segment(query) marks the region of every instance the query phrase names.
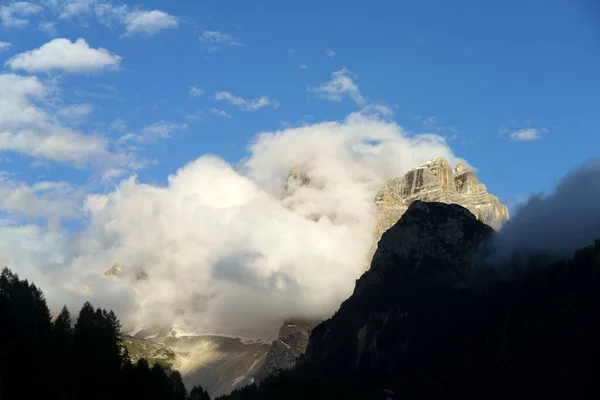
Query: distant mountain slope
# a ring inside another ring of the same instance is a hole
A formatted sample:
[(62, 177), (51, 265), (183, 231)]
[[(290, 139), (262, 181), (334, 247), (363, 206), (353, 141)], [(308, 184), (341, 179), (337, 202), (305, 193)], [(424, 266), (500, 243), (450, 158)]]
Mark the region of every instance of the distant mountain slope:
[(236, 389), (252, 383), (264, 363), (270, 344), (260, 341), (254, 341), (215, 335), (181, 336), (158, 336), (143, 338), (125, 337), (124, 343), (128, 349), (132, 359), (146, 358), (151, 365), (157, 362), (171, 367), (179, 371), (188, 390), (197, 385), (202, 386), (212, 398), (227, 394)]

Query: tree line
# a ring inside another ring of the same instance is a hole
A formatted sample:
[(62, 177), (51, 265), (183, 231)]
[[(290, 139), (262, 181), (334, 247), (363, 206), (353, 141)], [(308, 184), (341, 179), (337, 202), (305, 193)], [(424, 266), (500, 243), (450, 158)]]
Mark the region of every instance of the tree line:
[(0, 400), (26, 399), (63, 400), (77, 399), (156, 400), (210, 400), (208, 393), (198, 385), (188, 393), (183, 383), (180, 373), (155, 364), (151, 367), (144, 358), (133, 364), (125, 347), (121, 342), (121, 325), (115, 312), (93, 307), (88, 301), (83, 305), (74, 321), (68, 308), (64, 306), (59, 314), (53, 321), (43, 293), (35, 284), (19, 279), (18, 275), (4, 267), (0, 276)]

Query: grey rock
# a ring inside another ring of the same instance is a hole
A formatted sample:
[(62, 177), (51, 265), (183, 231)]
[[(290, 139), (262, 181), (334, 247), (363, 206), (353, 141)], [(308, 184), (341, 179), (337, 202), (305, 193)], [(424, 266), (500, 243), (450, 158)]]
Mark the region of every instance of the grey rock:
[(477, 219), (497, 230), (509, 219), (508, 208), (495, 196), (489, 193), (486, 186), (480, 182), (474, 172), (459, 163), (453, 170), (444, 158), (439, 157), (409, 171), (402, 177), (386, 181), (374, 199), (377, 209), (377, 224), (374, 234), (372, 249), (370, 255), (374, 254), (378, 243), (384, 233), (399, 221), (410, 205), (417, 200), (461, 205), (471, 212)]
[(292, 369), (295, 365), (297, 360), (305, 351), (308, 344), (308, 340), (311, 330), (317, 325), (317, 321), (304, 320), (299, 319), (295, 320), (289, 320), (284, 322), (279, 331), (278, 337), (271, 345), (267, 353), (265, 361), (257, 375), (255, 381), (258, 384), (268, 376), (277, 374), (279, 371)]
[(103, 274), (105, 277), (122, 278), (124, 277), (124, 272), (122, 268), (117, 264), (114, 264), (111, 268), (107, 269)]

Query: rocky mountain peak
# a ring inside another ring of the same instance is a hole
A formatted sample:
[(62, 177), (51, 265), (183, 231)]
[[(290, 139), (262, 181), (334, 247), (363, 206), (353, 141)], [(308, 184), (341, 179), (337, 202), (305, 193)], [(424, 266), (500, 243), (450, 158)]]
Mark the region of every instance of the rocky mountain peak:
[(444, 158), (438, 157), (409, 171), (404, 176), (387, 180), (375, 197), (375, 202), (377, 209), (377, 225), (375, 230), (371, 254), (374, 254), (379, 240), (383, 234), (396, 223), (412, 203), (417, 200), (461, 205), (467, 209), (479, 220), (497, 230), (509, 219), (508, 208), (495, 196), (489, 193), (486, 186), (480, 182), (474, 172), (468, 169), (464, 164), (460, 163), (453, 169)]
[(124, 276), (124, 272), (122, 268), (117, 264), (114, 264), (112, 267), (104, 271), (103, 275), (106, 277), (118, 278), (122, 278)]

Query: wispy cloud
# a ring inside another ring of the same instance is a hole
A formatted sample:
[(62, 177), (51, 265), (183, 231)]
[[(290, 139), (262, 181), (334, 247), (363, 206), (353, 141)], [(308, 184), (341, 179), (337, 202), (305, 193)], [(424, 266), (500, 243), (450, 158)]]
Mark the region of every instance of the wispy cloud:
[(515, 130), (503, 129), (500, 131), (501, 135), (508, 135), (509, 139), (512, 141), (528, 142), (541, 139), (542, 135), (548, 132), (548, 129), (544, 128), (525, 128)]
[(38, 24), (38, 29), (47, 34), (47, 35), (51, 37), (55, 37), (58, 33), (57, 29), (56, 28), (56, 24), (53, 22), (42, 22)]
[(83, 1), (79, 0), (71, 1), (68, 0), (62, 4), (59, 17), (61, 19), (69, 19), (75, 17), (79, 17), (93, 13), (93, 2), (84, 0)]
[(63, 38), (57, 38), (47, 43), (36, 49), (18, 54), (9, 59), (5, 64), (14, 70), (24, 70), (30, 73), (48, 72), (56, 70), (74, 73), (83, 73), (96, 72), (105, 69), (113, 69), (118, 67), (122, 57), (111, 53), (107, 50), (102, 48), (95, 49), (90, 47), (86, 41), (81, 38), (73, 42)]
[(351, 99), (358, 105), (364, 105), (365, 101), (360, 92), (358, 87), (352, 79), (357, 77), (346, 68), (344, 68), (338, 71), (333, 72), (331, 80), (317, 87), (308, 88), (308, 91), (314, 93), (319, 97), (333, 101), (340, 102), (344, 96), (348, 96)]
[(223, 110), (212, 107), (210, 111), (214, 114), (222, 117), (231, 118), (231, 115), (230, 115)]
[(435, 116), (430, 116), (425, 118), (424, 118), (422, 122), (423, 124), (424, 125), (428, 127), (433, 127), (437, 125), (438, 123), (438, 118)]
[(128, 142), (134, 142), (138, 144), (144, 144), (156, 142), (159, 139), (170, 138), (173, 132), (181, 130), (185, 130), (188, 128), (188, 124), (170, 123), (165, 121), (161, 121), (150, 125), (145, 126), (140, 134), (129, 133), (119, 138), (118, 143), (120, 144)]
[(325, 55), (330, 58), (333, 58), (334, 57), (336, 53), (332, 49), (328, 49), (325, 51)]
[(108, 131), (113, 132), (121, 132), (125, 130), (127, 126), (124, 120), (120, 118), (116, 118), (108, 127)]
[(225, 46), (244, 47), (244, 45), (239, 42), (237, 38), (229, 34), (218, 31), (205, 30), (201, 34), (199, 38), (202, 43), (209, 45), (208, 50), (212, 52), (218, 50), (219, 46)]
[(226, 91), (215, 93), (214, 98), (218, 101), (226, 101), (244, 111), (255, 111), (261, 108), (271, 105), (277, 109), (278, 103), (271, 100), (265, 96), (262, 96), (258, 98), (250, 99), (245, 99), (241, 97), (236, 96)]
[(25, 26), (29, 23), (29, 17), (40, 13), (44, 10), (41, 6), (28, 2), (15, 2), (8, 5), (4, 5), (0, 6), (0, 21), (3, 26), (9, 28), (21, 28)]
[(11, 48), (12, 47), (12, 43), (5, 41), (0, 41), (0, 53), (5, 51)]
[(189, 89), (189, 94), (192, 96), (196, 97), (201, 96), (205, 94), (205, 90), (204, 90), (199, 87), (195, 86), (191, 86)]
[(67, 106), (60, 109), (57, 113), (57, 115), (72, 122), (79, 122), (87, 117), (92, 114), (93, 110), (92, 104), (86, 103), (81, 104), (76, 104)]
[(306, 69), (309, 67), (305, 64), (300, 64), (299, 67), (301, 69)]
[(179, 18), (169, 14), (160, 10), (138, 10), (132, 11), (126, 5), (116, 6), (107, 3), (105, 4), (96, 4), (94, 11), (100, 22), (108, 26), (124, 25), (125, 29), (125, 33), (121, 36), (128, 37), (137, 35), (152, 36), (161, 31), (179, 27)]

